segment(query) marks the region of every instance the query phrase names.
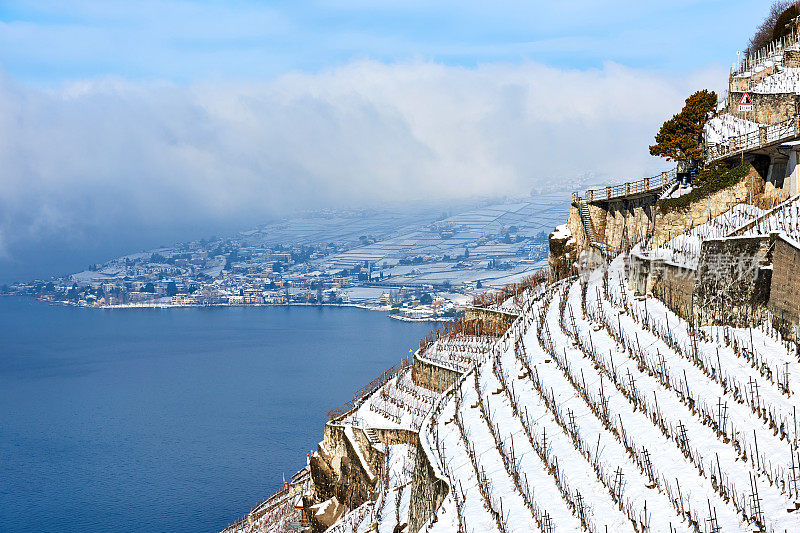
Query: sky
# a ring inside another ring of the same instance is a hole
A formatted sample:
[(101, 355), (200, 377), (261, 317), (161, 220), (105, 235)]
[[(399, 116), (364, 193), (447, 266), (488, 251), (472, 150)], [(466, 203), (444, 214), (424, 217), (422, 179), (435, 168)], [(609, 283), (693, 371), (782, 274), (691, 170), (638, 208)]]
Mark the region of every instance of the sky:
[(124, 253), (244, 229), (302, 210), (326, 207), (391, 207), (437, 200), (523, 195), (545, 187), (573, 188), (583, 176), (618, 182), (660, 172), (670, 165), (648, 155), (647, 147), (661, 122), (679, 110), (686, 96), (701, 88), (724, 89), (730, 65), (768, 9), (770, 3), (749, 1), (595, 2), (567, 0), (555, 2), (318, 1), (34, 1), (0, 0), (0, 283), (65, 274)]

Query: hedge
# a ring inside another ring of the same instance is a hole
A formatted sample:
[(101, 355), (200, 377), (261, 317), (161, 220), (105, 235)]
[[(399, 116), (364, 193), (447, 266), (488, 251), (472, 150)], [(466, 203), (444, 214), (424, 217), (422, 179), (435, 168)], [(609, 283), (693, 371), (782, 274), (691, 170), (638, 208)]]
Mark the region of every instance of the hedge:
[(701, 171), (694, 180), (695, 188), (689, 193), (676, 198), (663, 199), (658, 201), (659, 208), (664, 213), (674, 210), (686, 210), (692, 204), (718, 191), (737, 183), (747, 176), (752, 168), (750, 163), (743, 163), (735, 167), (729, 167), (723, 164), (717, 164)]

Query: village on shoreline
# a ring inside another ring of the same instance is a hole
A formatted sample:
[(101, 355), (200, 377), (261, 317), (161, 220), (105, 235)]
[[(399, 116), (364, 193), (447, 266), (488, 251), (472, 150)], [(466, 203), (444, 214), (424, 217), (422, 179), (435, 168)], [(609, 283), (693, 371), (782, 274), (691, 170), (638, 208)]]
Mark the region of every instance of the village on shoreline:
[[(508, 285), (547, 266), (547, 229), (566, 214), (566, 207), (553, 209), (552, 197), (541, 195), (520, 200), (461, 208), (455, 213), (412, 210), (401, 213), (386, 211), (324, 211), (308, 213), (228, 237), (204, 239), (122, 256), (63, 277), (0, 286), (0, 294), (26, 295), (55, 304), (104, 309), (260, 306), (351, 306), (387, 313), (391, 318), (409, 321), (452, 321), (477, 293)], [(558, 199), (567, 195), (554, 193)]]

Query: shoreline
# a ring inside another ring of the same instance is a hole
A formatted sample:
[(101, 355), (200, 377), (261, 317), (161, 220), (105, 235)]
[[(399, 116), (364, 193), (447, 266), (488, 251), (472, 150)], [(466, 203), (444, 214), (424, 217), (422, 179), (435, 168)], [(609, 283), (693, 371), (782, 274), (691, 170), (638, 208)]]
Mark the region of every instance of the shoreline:
[(60, 306), (102, 310), (137, 309), (181, 309), (204, 308), (238, 308), (261, 307), (341, 307), (356, 308), (374, 312), (387, 312), (386, 317), (403, 322), (448, 322), (456, 317), (435, 316), (425, 317), (410, 317), (389, 313), (390, 308), (354, 303), (267, 303), (255, 304), (234, 304), (224, 303), (205, 305), (198, 304), (144, 303), (135, 303), (93, 306), (76, 304), (72, 302), (60, 300), (49, 300), (37, 298), (29, 295), (17, 295), (10, 294), (2, 296), (14, 296), (32, 299), (47, 304)]

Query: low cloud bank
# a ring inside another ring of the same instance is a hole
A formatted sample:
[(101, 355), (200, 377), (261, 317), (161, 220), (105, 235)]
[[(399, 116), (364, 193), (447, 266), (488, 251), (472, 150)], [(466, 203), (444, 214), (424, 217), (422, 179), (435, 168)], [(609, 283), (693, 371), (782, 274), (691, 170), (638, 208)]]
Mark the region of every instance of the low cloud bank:
[(526, 193), (533, 188), (562, 183), (568, 189), (571, 178), (589, 171), (619, 180), (659, 171), (667, 165), (648, 156), (646, 150), (660, 122), (679, 109), (688, 93), (725, 79), (723, 70), (712, 68), (680, 78), (608, 64), (601, 70), (563, 70), (532, 63), (461, 68), (425, 62), (393, 64), (365, 61), (314, 74), (288, 74), (266, 83), (210, 83), (185, 86), (106, 79), (73, 82), (57, 89), (32, 88), (0, 75), (0, 254), (10, 261), (16, 252), (58, 239), (79, 248), (95, 238), (109, 239), (139, 231), (171, 236), (167, 228), (220, 227), (262, 220), (299, 209)]

